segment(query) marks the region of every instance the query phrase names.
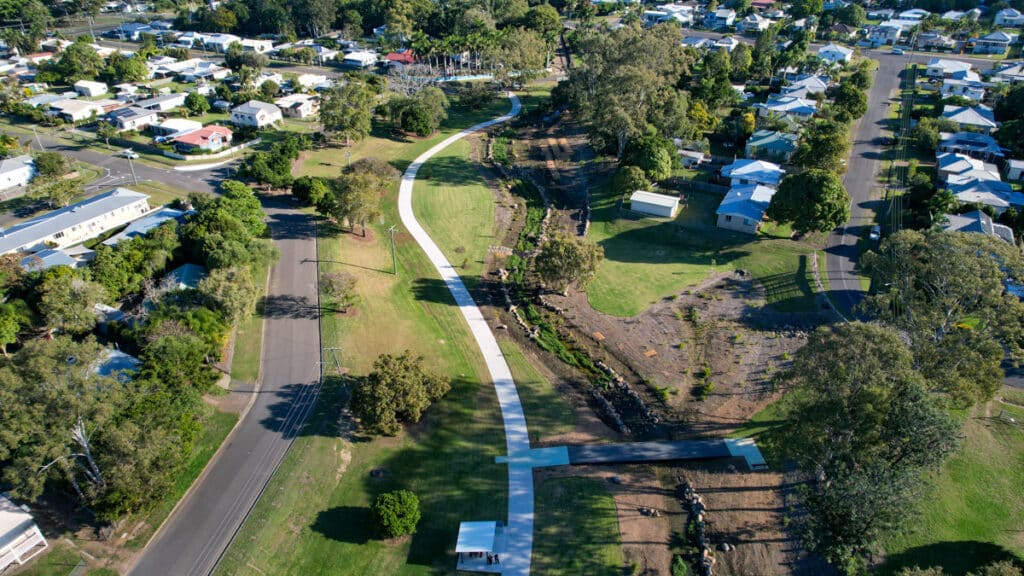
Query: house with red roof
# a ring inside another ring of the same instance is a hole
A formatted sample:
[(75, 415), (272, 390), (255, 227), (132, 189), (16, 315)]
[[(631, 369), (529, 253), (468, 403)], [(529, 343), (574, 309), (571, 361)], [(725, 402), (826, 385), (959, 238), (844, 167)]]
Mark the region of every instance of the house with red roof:
[(217, 125), (210, 125), (174, 138), (175, 148), (180, 152), (185, 153), (208, 152), (217, 152), (231, 143), (233, 136), (232, 130), (226, 127)]
[(386, 59), (388, 66), (399, 65), (410, 65), (415, 63), (416, 59), (414, 54), (410, 49), (397, 52), (393, 52), (386, 55)]

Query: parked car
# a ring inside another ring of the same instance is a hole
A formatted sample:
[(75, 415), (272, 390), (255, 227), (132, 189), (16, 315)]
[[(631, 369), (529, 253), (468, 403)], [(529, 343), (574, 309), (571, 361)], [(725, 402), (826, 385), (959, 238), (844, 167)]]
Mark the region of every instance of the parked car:
[(869, 235), (869, 239), (872, 241), (876, 241), (880, 240), (881, 234), (880, 225), (876, 225), (871, 228)]
[(131, 149), (123, 149), (118, 155), (125, 158), (130, 159), (139, 159), (139, 154), (135, 152)]
[(895, 47), (889, 52), (893, 55), (903, 55), (905, 51), (901, 48)]

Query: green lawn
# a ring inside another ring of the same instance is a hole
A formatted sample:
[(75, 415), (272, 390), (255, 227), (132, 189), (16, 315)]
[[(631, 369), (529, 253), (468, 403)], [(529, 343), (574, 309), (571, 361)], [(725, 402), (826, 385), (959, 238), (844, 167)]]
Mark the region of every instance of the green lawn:
[(542, 376), (524, 355), (517, 344), (510, 340), (504, 339), (499, 341), (502, 352), (512, 372), (523, 407), (532, 442), (571, 432), (575, 424), (575, 416), (572, 409), (563, 397), (546, 378)]
[(433, 158), (421, 168), (415, 187), (413, 207), (418, 219), (452, 264), (460, 269), (460, 273), (471, 285), (481, 275), (489, 246), (497, 243), (495, 236), (495, 195), (482, 180), (478, 167), (470, 158), (470, 144), (463, 140), (455, 143)]
[[(640, 217), (617, 209), (617, 200), (605, 187), (595, 192), (593, 199), (594, 209), (589, 237), (604, 248), (605, 257), (592, 284), (588, 288), (588, 298), (595, 309), (614, 316), (633, 316), (660, 299), (701, 281), (714, 271), (748, 270), (766, 286), (768, 303), (783, 311), (814, 310), (814, 294), (807, 255), (815, 251), (812, 246), (766, 234), (754, 236), (713, 228), (713, 211), (718, 199), (708, 194), (688, 193), (687, 207), (673, 220)], [(786, 228), (769, 229), (774, 235), (786, 235)]]
[(64, 541), (58, 540), (48, 542), (49, 548), (43, 555), (33, 560), (26, 569), (18, 573), (19, 576), (67, 576), (80, 565), (85, 566), (86, 562), (83, 556)]
[[(260, 360), (262, 353), (263, 322), (262, 305), (259, 305), (257, 311), (239, 323), (235, 336), (234, 350), (231, 368), (231, 376), (233, 380), (253, 384), (258, 380), (260, 371)], [(253, 278), (258, 290), (258, 299), (262, 299), (265, 291), (269, 270), (269, 266), (264, 265), (253, 271)]]
[(536, 490), (536, 510), (532, 573), (549, 576), (557, 575), (617, 576), (623, 574), (624, 562), (622, 553), (615, 501), (601, 482), (587, 478), (553, 478), (540, 483)]
[[(921, 517), (911, 522), (909, 532), (884, 542), (889, 557), (880, 574), (892, 574), (901, 567), (917, 565), (922, 567), (941, 565), (950, 576), (961, 576), (992, 561), (1016, 556), (1018, 562), (1024, 562), (1024, 541), (1021, 537), (1020, 519), (1024, 516), (1024, 430), (1024, 409), (991, 403), (986, 414), (986, 406), (977, 407), (965, 423), (965, 440), (959, 452), (947, 461), (921, 504)], [(997, 417), (1002, 413), (1017, 420), (1015, 425)]]
[(142, 548), (200, 474), (238, 421), (237, 414), (222, 412), (204, 404), (203, 430), (195, 445), (192, 456), (180, 474), (171, 491), (147, 514), (139, 518), (130, 518), (126, 520), (126, 526), (132, 526), (137, 521), (142, 521), (146, 524), (132, 539), (126, 542), (126, 547), (135, 549)]
[[(384, 225), (370, 226), (371, 240), (323, 227), (318, 245), (322, 271), (346, 271), (356, 276), (359, 301), (353, 314), (339, 315), (326, 310), (322, 320), (322, 345), (340, 348), (339, 357), (352, 379), (367, 374), (378, 354), (411, 350), (425, 356), (428, 366), (453, 378), (453, 391), (426, 413), (425, 420), (397, 438), (367, 438), (338, 434), (339, 414), (346, 400), (345, 388), (329, 377), (316, 412), (303, 434), (298, 438), (219, 567), (218, 574), (429, 574), (450, 572), (455, 562), (453, 550), (460, 520), (504, 519), (507, 513), (506, 469), (493, 460), (505, 450), (502, 422), (496, 398), (475, 345), (444, 284), (411, 237), (400, 231), (396, 238), (400, 273), (393, 276), (387, 226), (398, 221), (393, 192), (384, 201)], [(400, 488), (411, 489), (420, 496), (422, 518), (415, 536), (394, 542), (376, 541), (370, 531), (368, 506), (379, 492)], [(402, 168), (445, 134), (407, 144), (373, 137), (353, 147), (353, 159), (375, 154)], [(500, 101), (488, 112), (452, 115), (444, 134), (507, 111), (507, 101)], [(316, 151), (305, 166), (315, 173), (336, 173), (341, 148)], [(324, 373), (334, 376), (332, 356)]]

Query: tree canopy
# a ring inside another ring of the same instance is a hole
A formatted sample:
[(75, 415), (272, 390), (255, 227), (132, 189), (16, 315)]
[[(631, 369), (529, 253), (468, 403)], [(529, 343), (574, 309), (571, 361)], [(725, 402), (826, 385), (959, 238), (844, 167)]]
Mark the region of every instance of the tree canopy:
[(569, 285), (574, 282), (583, 288), (595, 276), (599, 262), (603, 259), (603, 248), (585, 239), (557, 232), (544, 243), (534, 261), (534, 267), (538, 275), (547, 284), (558, 290), (567, 290)]
[(359, 417), (362, 427), (372, 434), (396, 435), (401, 429), (401, 424), (418, 422), (428, 407), (447, 393), (451, 386), (448, 378), (428, 371), (424, 366), (422, 357), (414, 356), (408, 350), (399, 355), (382, 354), (374, 363), (373, 370), (365, 377), (358, 380), (352, 391), (351, 406), (354, 413)]
[(840, 179), (834, 172), (818, 169), (813, 169), (797, 174), (791, 174), (784, 177), (768, 208), (767, 216), (778, 221), (792, 223), (793, 229), (799, 233), (816, 231), (823, 232), (831, 230), (848, 219), (850, 212), (850, 198)]

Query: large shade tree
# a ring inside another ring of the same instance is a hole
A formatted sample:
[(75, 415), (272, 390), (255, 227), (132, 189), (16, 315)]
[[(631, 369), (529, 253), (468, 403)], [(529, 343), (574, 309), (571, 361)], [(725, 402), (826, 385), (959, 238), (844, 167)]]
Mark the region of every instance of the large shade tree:
[(768, 208), (767, 215), (774, 220), (791, 223), (794, 230), (800, 233), (829, 231), (846, 221), (850, 214), (850, 198), (839, 177), (833, 172), (820, 169), (812, 169), (805, 172), (787, 175), (782, 181)]

